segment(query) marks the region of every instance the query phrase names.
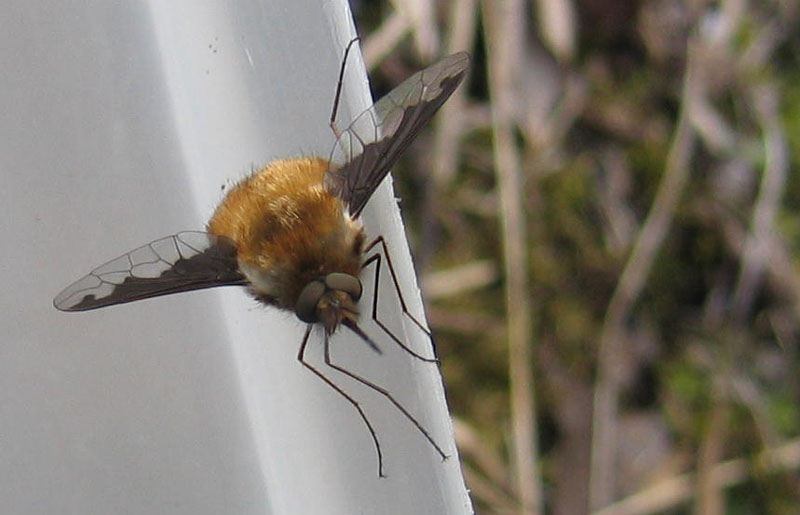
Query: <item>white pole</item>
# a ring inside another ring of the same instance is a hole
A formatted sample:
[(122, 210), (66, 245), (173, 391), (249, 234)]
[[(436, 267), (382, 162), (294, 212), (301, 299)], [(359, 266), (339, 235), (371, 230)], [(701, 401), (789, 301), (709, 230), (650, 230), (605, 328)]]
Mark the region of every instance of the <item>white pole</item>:
[[(412, 425), (385, 398), (331, 371), (330, 376), (361, 402), (380, 438), (388, 479), (378, 479), (375, 449), (365, 427), (350, 405), (295, 360), (303, 329), (297, 318), (259, 307), (239, 289), (178, 295), (84, 314), (58, 314), (48, 303), (58, 289), (100, 263), (158, 237), (184, 230), (200, 229), (223, 194), (220, 186), (273, 159), (313, 154), (327, 157), (334, 142), (327, 123), (343, 48), (354, 33), (344, 0), (263, 1), (152, 2), (150, 6), (109, 7), (103, 2), (67, 13), (58, 6), (33, 6), (21, 1), (9, 12), (31, 22), (6, 34), (5, 59), (16, 59), (0, 81), (7, 101), (4, 129), (21, 135), (21, 145), (0, 150), (12, 223), (4, 228), (5, 241), (19, 241), (3, 270), (5, 323), (28, 324), (11, 334), (0, 368), (4, 433), (15, 445), (0, 447), (0, 511), (11, 513), (59, 512), (74, 513), (471, 513), (471, 506), (463, 482), (437, 367), (412, 359), (366, 321), (363, 326), (385, 352), (381, 357), (342, 330), (333, 340), (334, 360), (390, 390), (419, 420), (452, 458), (445, 463)], [(388, 181), (373, 198), (363, 215), (369, 233), (386, 237), (409, 309), (421, 318), (421, 306), (398, 212)], [(430, 353), (430, 342), (400, 314), (391, 282), (381, 281), (382, 318), (419, 353)], [(347, 120), (370, 103), (361, 58), (349, 61), (340, 120)], [(43, 283), (27, 288), (23, 273), (40, 256)], [(320, 338), (314, 339), (308, 357), (322, 368)], [(18, 57), (20, 47), (30, 52), (28, 62)]]

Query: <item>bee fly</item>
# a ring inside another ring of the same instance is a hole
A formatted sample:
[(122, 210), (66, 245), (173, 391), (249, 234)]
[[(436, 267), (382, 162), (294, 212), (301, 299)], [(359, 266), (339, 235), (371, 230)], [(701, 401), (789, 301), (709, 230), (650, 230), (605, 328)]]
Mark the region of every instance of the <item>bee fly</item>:
[(352, 404), (369, 430), (378, 456), (378, 475), (383, 477), (382, 452), (374, 429), (358, 402), (315, 367), (303, 359), (313, 324), (320, 324), (324, 330), (324, 363), (383, 395), (416, 426), (444, 460), (448, 457), (421, 424), (385, 389), (330, 361), (329, 338), (342, 324), (380, 354), (377, 344), (359, 327), (357, 303), (363, 293), (359, 274), (371, 265), (375, 264), (375, 283), (372, 302), (372, 319), (394, 342), (418, 359), (435, 362), (412, 351), (377, 318), (377, 293), (382, 251), (404, 313), (430, 337), (430, 333), (406, 308), (384, 239), (380, 236), (368, 243), (360, 218), (365, 205), (403, 151), (463, 80), (471, 62), (467, 53), (452, 54), (409, 78), (357, 117), (346, 130), (339, 132), (335, 123), (346, 59), (355, 38), (344, 52), (330, 123), (338, 140), (329, 160), (318, 157), (278, 160), (265, 166), (230, 189), (207, 224), (207, 232), (182, 232), (149, 243), (99, 267), (58, 294), (53, 305), (61, 311), (82, 311), (192, 290), (231, 285), (245, 286), (251, 295), (264, 304), (295, 313), (300, 320), (308, 324), (296, 359)]

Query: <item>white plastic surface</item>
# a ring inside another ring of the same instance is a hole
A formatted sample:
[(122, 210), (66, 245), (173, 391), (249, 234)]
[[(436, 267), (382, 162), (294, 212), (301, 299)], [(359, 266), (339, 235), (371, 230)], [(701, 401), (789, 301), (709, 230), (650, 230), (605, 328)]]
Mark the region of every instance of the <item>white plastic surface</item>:
[[(341, 377), (336, 381), (362, 402), (382, 444), (387, 479), (376, 478), (376, 455), (368, 433), (354, 409), (295, 360), (303, 327), (294, 316), (262, 308), (238, 288), (188, 293), (78, 314), (57, 313), (50, 301), (59, 290), (97, 265), (156, 238), (184, 230), (201, 230), (227, 185), (274, 158), (330, 153), (334, 140), (327, 125), (342, 49), (351, 36), (350, 14), (344, 1), (305, 0), (212, 2), (89, 2), (68, 6), (62, 2), (10, 0), (2, 9), (4, 30), (0, 32), (0, 210), (0, 253), (2, 337), (0, 343), (0, 513), (202, 513), (346, 514), (470, 513), (471, 509), (461, 475), (437, 368), (405, 355), (369, 322), (363, 324), (385, 352), (380, 357), (343, 331), (332, 342), (336, 361), (388, 388), (427, 428), (452, 457), (445, 464), (419, 433), (382, 397)], [(421, 307), (395, 201), (386, 183), (365, 209), (368, 233), (386, 236), (411, 309), (419, 316)], [(398, 315), (395, 291), (387, 281), (381, 285), (382, 314), (396, 332), (405, 324), (409, 344), (423, 354), (430, 352), (429, 341)], [(340, 120), (355, 115), (370, 103), (361, 65), (351, 61)], [(309, 357), (321, 364), (320, 338), (314, 338)]]

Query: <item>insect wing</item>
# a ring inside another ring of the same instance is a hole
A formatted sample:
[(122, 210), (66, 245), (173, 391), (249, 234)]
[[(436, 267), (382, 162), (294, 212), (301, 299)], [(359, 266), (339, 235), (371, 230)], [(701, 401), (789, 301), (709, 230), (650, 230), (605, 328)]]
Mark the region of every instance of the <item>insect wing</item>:
[(458, 53), (446, 57), (427, 68), (413, 75), (356, 118), (347, 129), (342, 132), (332, 153), (329, 168), (325, 176), (325, 188), (348, 205), (350, 215), (354, 218), (358, 217), (372, 194), (419, 131), (456, 89), (465, 76), (470, 64), (469, 54)]
[(54, 300), (54, 306), (61, 311), (84, 311), (174, 293), (220, 286), (245, 284), (245, 278), (238, 268), (235, 244), (225, 237), (202, 232), (182, 232), (177, 234), (153, 241), (99, 267), (61, 292)]

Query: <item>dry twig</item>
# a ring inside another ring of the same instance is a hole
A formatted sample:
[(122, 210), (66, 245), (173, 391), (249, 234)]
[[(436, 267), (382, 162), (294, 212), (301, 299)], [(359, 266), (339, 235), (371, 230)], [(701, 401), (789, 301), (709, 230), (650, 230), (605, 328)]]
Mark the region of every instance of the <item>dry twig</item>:
[(495, 164), (500, 195), (500, 210), (505, 258), (506, 284), (506, 306), (508, 317), (509, 358), (513, 443), (513, 463), (522, 513), (543, 513), (541, 483), (538, 467), (538, 449), (531, 345), (532, 329), (531, 317), (532, 307), (529, 296), (526, 226), (521, 197), (522, 185), (520, 159), (514, 140), (514, 116), (513, 75), (523, 41), (522, 33), (524, 14), (522, 0), (485, 0), (482, 5), (487, 36), (487, 53), (490, 89), (493, 100), (492, 106)]

